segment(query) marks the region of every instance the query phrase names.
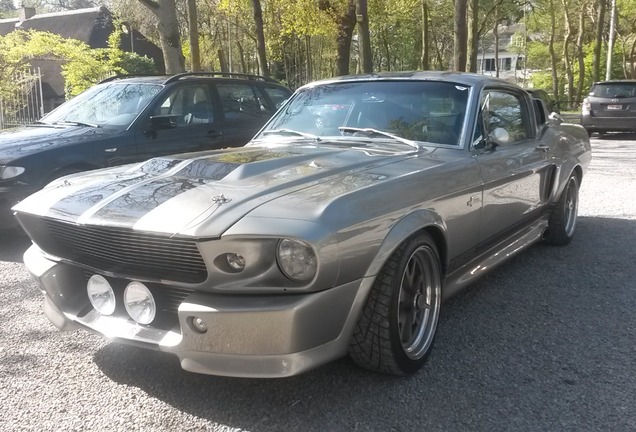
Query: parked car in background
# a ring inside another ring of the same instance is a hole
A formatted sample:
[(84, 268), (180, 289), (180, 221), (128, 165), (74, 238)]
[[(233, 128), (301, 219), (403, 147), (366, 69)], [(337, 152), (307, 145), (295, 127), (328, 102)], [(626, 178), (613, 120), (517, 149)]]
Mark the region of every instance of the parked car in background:
[(530, 88), (526, 88), (526, 91), (534, 98), (539, 99), (543, 101), (547, 109), (549, 114), (553, 112), (560, 114), (560, 110), (558, 102), (551, 97), (548, 92), (542, 89)]
[(185, 73), (172, 76), (115, 77), (104, 81), (65, 103), (34, 124), (0, 133), (0, 229), (16, 224), (9, 209), (22, 199), (54, 179), (72, 173), (145, 160), (155, 156), (219, 148), (241, 146), (248, 142), (276, 110), (293, 92), (270, 79), (251, 75), (212, 73)]
[(84, 328), (114, 340), (174, 353), (185, 370), (201, 373), (248, 377), (280, 377), (298, 374), (349, 353), (358, 364), (375, 371), (401, 375), (413, 373), (423, 366), (433, 344), (443, 299), (463, 289), (480, 276), (538, 241), (564, 246), (573, 238), (577, 222), (578, 191), (591, 159), (590, 140), (581, 125), (548, 123), (526, 91), (508, 82), (481, 75), (443, 72), (397, 72), (331, 79), (301, 87), (246, 147), (156, 158), (143, 163), (80, 174), (58, 180), (15, 206), (16, 216), (34, 243), (23, 256), (26, 267), (43, 289), (45, 314), (61, 330)]
[(606, 81), (594, 83), (591, 88), (588, 96), (583, 100), (581, 115), (581, 123), (590, 135), (596, 132), (603, 134), (609, 132), (636, 132), (636, 80), (619, 80), (615, 81)]

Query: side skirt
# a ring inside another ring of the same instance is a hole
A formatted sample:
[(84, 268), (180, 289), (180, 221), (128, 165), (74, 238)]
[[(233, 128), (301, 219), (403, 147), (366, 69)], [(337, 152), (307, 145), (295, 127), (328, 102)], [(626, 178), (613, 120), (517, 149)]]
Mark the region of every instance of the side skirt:
[(489, 249), (485, 251), (466, 264), (458, 268), (446, 276), (443, 287), (442, 296), (444, 300), (449, 298), (468, 286), (480, 277), (497, 266), (541, 239), (548, 225), (548, 216), (546, 215), (501, 241), (495, 244)]

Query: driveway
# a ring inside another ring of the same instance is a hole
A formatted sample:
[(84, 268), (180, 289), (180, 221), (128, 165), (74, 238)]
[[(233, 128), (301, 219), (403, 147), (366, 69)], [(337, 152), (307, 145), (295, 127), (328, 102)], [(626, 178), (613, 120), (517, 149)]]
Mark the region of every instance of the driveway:
[(410, 379), (367, 373), (345, 358), (302, 376), (277, 380), (238, 379), (197, 375), (181, 371), (177, 359), (169, 355), (110, 343), (85, 332), (60, 333), (43, 317), (41, 295), (22, 266), (21, 255), (29, 243), (24, 237), (0, 233), (0, 430), (119, 430), (170, 431), (181, 430), (238, 431), (385, 431), (472, 430), (487, 431), (636, 430), (636, 285), (634, 281), (636, 249), (636, 135), (617, 135), (604, 139), (593, 138), (594, 161), (581, 189), (580, 217), (576, 237), (568, 247), (559, 248), (535, 245), (443, 305), (436, 345), (426, 367)]

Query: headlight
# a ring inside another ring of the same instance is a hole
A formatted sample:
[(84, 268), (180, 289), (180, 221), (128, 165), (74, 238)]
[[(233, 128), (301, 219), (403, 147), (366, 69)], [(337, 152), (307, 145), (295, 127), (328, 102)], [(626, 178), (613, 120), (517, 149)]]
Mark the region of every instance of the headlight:
[(278, 264), (281, 270), (288, 278), (297, 282), (306, 282), (312, 279), (316, 275), (317, 263), (316, 254), (311, 246), (303, 241), (290, 239), (283, 239), (278, 243), (277, 254), (277, 258)]
[(7, 166), (1, 167), (0, 165), (0, 180), (5, 180), (13, 178), (25, 172), (25, 168), (16, 166)]
[(131, 318), (140, 324), (149, 324), (154, 320), (156, 313), (156, 303), (149, 289), (143, 284), (139, 282), (131, 282), (126, 288), (124, 294), (124, 302), (126, 310)]
[(92, 275), (88, 281), (87, 286), (87, 293), (91, 304), (101, 315), (110, 315), (115, 311), (116, 303), (115, 296), (112, 288), (108, 281), (102, 275)]

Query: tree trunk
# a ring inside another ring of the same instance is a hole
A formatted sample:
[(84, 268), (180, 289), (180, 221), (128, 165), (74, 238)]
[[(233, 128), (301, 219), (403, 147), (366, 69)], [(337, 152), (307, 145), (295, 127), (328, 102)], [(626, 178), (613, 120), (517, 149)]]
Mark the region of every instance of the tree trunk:
[(494, 40), (494, 57), (495, 69), (496, 73), (495, 74), (498, 78), (500, 74), (499, 61), (499, 34), (498, 30), (499, 16), (499, 6), (497, 6), (495, 10), (495, 17), (493, 30)]
[(239, 54), (239, 59), (241, 67), (241, 73), (249, 73), (249, 70), (245, 59), (245, 55), (243, 47), (243, 44), (239, 41), (238, 40), (237, 45), (237, 46)]
[(225, 73), (229, 72), (229, 69), (226, 57), (225, 56), (223, 49), (219, 49), (217, 53), (218, 55), (221, 71)]
[(198, 21), (196, 4), (196, 0), (188, 0), (188, 15), (189, 29), (188, 27), (191, 67), (191, 71), (196, 72), (201, 70), (198, 28)]
[(556, 24), (555, 15), (556, 13), (553, 0), (549, 0), (550, 12), (550, 37), (548, 45), (548, 49), (550, 54), (551, 63), (552, 83), (552, 88), (554, 99), (558, 101), (560, 93), (559, 90), (559, 86), (557, 68), (558, 59), (557, 58), (554, 46), (556, 30)]
[(369, 20), (367, 12), (367, 0), (356, 0), (356, 16), (358, 32), (359, 55), (359, 59), (363, 74), (364, 73), (373, 73), (373, 65), (369, 26)]
[(392, 68), (392, 61), (393, 61), (391, 53), (387, 35), (386, 33), (386, 29), (385, 28), (382, 32), (382, 46), (383, 46), (386, 57), (386, 70), (391, 72)]
[(479, 0), (470, 0), (470, 18), (468, 28), (468, 40), (467, 44), (469, 52), (467, 58), (468, 63), (466, 69), (471, 72), (477, 72), (477, 63), (479, 43)]
[(562, 49), (563, 63), (566, 75), (567, 85), (567, 91), (568, 107), (570, 107), (573, 96), (573, 76), (570, 57), (569, 46), (571, 42), (571, 38), (572, 32), (570, 18), (568, 11), (569, 4), (566, 0), (562, 0), (565, 25), (565, 31), (563, 39), (563, 47)]
[(595, 30), (595, 37), (593, 53), (592, 81), (595, 82), (600, 80), (601, 52), (603, 41), (603, 36), (605, 25), (605, 14), (607, 6), (606, 0), (598, 0), (596, 25)]
[(427, 0), (422, 0), (421, 7), (422, 5), (422, 50), (421, 65), (423, 70), (428, 70), (430, 67), (430, 53), (429, 49), (430, 45), (429, 16), (429, 12)]
[(305, 39), (305, 52), (307, 69), (306, 74), (306, 82), (310, 82), (313, 81), (313, 66), (312, 45), (311, 36), (306, 34)]
[(337, 29), (336, 42), (337, 47), (336, 66), (336, 75), (349, 75), (350, 52), (353, 33), (356, 23), (356, 0), (348, 0), (346, 11), (341, 15), (337, 12), (335, 8), (331, 5), (330, 0), (319, 0), (318, 5), (319, 9), (328, 13), (334, 21)]
[(585, 15), (585, 11), (587, 8), (587, 4), (583, 3), (579, 16), (579, 27), (577, 35), (576, 44), (577, 51), (576, 55), (578, 62), (578, 80), (575, 97), (576, 101), (581, 101), (582, 97), (583, 87), (585, 79), (585, 68), (583, 44), (584, 39), (585, 27), (586, 16)]
[(165, 69), (167, 74), (173, 74), (180, 73), (185, 71), (185, 63), (181, 48), (180, 39), (179, 27), (176, 13), (175, 0), (137, 0), (143, 5), (157, 18), (157, 29), (159, 33), (161, 47), (164, 58)]
[(337, 71), (338, 75), (349, 75), (350, 59), (350, 53), (352, 37), (356, 22), (355, 5), (355, 0), (351, 0), (347, 11), (337, 22), (337, 57), (336, 61), (337, 65)]
[(257, 55), (260, 74), (266, 77), (270, 76), (269, 68), (267, 63), (263, 20), (260, 0), (252, 0), (253, 12), (256, 33), (257, 45)]
[(453, 57), (454, 63), (454, 71), (466, 71), (467, 43), (467, 0), (455, 0), (454, 38), (454, 53)]

